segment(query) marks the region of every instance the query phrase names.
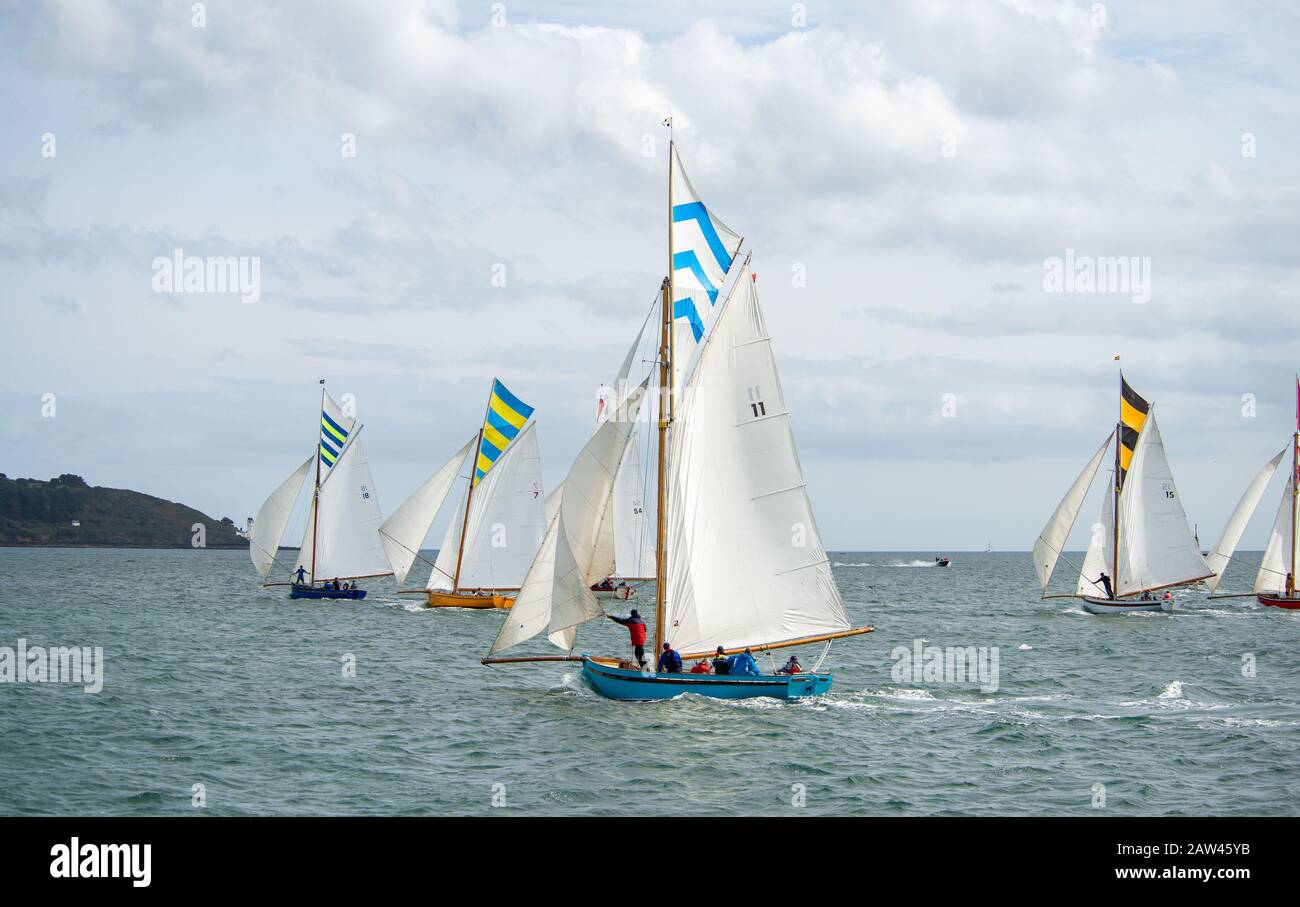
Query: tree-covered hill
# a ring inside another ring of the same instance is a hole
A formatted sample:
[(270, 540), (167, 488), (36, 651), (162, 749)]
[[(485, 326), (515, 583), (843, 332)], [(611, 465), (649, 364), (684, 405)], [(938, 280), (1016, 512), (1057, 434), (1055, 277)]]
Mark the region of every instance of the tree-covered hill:
[(196, 533), (193, 527), (202, 523), (205, 547), (216, 548), (246, 547), (248, 543), (237, 535), (230, 519), (215, 520), (187, 506), (130, 490), (88, 486), (80, 476), (65, 474), (48, 481), (20, 478), (14, 480), (0, 473), (0, 546), (63, 546), (192, 547)]

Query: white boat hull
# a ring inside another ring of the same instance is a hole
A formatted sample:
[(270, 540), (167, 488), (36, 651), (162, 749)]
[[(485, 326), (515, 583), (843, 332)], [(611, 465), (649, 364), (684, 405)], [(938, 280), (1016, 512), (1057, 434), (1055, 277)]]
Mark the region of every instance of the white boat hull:
[(1083, 607), (1092, 614), (1111, 614), (1115, 613), (1172, 611), (1174, 607), (1174, 601), (1165, 602), (1159, 601), (1144, 602), (1129, 600), (1120, 600), (1082, 596)]

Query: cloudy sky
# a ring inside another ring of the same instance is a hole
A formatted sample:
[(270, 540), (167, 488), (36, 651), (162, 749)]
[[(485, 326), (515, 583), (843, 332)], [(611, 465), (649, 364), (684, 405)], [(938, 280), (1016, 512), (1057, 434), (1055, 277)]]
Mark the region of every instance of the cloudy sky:
[[(592, 426), (596, 387), (615, 373), (664, 273), (667, 115), (696, 188), (723, 220), (748, 238), (817, 515), (829, 547), (841, 549), (1028, 549), (1060, 496), (1117, 418), (1117, 353), (1132, 384), (1155, 403), (1186, 509), (1206, 537), (1215, 536), (1252, 472), (1283, 445), (1292, 427), (1300, 320), (1296, 257), (1300, 244), (1300, 19), (1282, 3), (895, 0), (858, 4), (755, 2), (566, 3), (338, 2), (92, 2), (0, 3), (0, 279), (5, 345), (0, 381), (0, 470), (14, 477), (81, 473), (93, 484), (135, 488), (241, 521), (312, 450), (319, 378), (356, 399), (381, 500), (389, 511), (476, 429), (493, 375), (537, 408), (548, 485), (559, 480)], [(176, 253), (260, 258), (260, 296), (154, 292), (152, 262)], [(1047, 292), (1044, 262), (1069, 250), (1079, 257), (1150, 260), (1150, 302), (1134, 302), (1132, 292)], [(1267, 520), (1259, 517), (1244, 542), (1260, 545)]]

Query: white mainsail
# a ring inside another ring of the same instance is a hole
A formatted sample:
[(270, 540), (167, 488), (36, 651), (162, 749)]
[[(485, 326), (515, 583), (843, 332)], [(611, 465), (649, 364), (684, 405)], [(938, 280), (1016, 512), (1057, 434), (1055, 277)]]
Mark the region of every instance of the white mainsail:
[(1293, 516), (1292, 497), (1294, 490), (1294, 476), (1290, 476), (1287, 482), (1274, 521), (1261, 565), (1257, 574), (1253, 591), (1280, 594), (1286, 592), (1286, 578), (1294, 562), (1297, 533)]
[(520, 585), (545, 533), (544, 505), (545, 501), (536, 423), (531, 421), (511, 443), (475, 489), (460, 568), (460, 589), (513, 589)]
[(668, 524), (667, 618), (663, 638), (684, 653), (775, 643), (849, 630), (850, 624), (817, 529), (795, 446), (770, 340), (747, 262), (741, 269), (679, 403), (673, 429)]
[(1033, 546), (1034, 567), (1038, 574), (1042, 588), (1045, 593), (1064, 545), (1076, 520), (1078, 512), (1100, 466), (1103, 457), (1109, 447), (1113, 435), (1109, 435), (1070, 487)]
[(361, 441), (359, 428), (354, 431), (320, 486), (315, 513), (309, 513), (306, 536), (298, 563), (312, 571), (313, 520), (315, 524), (314, 541), (314, 579), (347, 579), (390, 575), (391, 571), (378, 531), (383, 519), (375, 487)]
[(621, 458), (644, 395), (647, 380), (627, 397), (617, 414), (601, 422), (571, 466), (555, 506), (548, 500), (548, 510), (554, 510), (546, 535), (521, 584), (519, 592), (490, 650), (494, 655), (546, 631), (554, 644), (571, 650), (577, 626), (604, 613), (589, 586), (612, 573), (613, 549), (601, 539), (608, 532), (615, 479)]
[(1117, 595), (1123, 596), (1206, 578), (1214, 574), (1201, 555), (1178, 496), (1152, 405), (1140, 434), (1121, 493), (1120, 506), (1120, 556)]
[(641, 455), (638, 449), (640, 432), (634, 427), (628, 439), (614, 484), (614, 572), (617, 576), (642, 578), (655, 576), (655, 529), (650, 523), (646, 505), (645, 487), (641, 470)]
[(251, 559), (261, 578), (265, 580), (275, 560), (279, 545), (286, 528), (295, 502), (315, 459), (314, 453), (271, 494), (258, 511), (249, 534), (249, 549)]
[[(616, 476), (610, 529), (616, 554), (613, 574), (621, 577), (642, 578), (655, 576), (654, 532), (650, 527), (640, 453), (645, 419), (640, 419), (632, 426)], [(618, 410), (629, 390), (628, 380), (643, 339), (647, 319), (625, 357), (612, 389), (602, 388), (598, 424)]]
[(1244, 531), (1259, 503), (1282, 458), (1288, 452), (1284, 448), (1260, 469), (1246, 489), (1229, 519), (1218, 542), (1206, 560), (1214, 575), (1205, 582), (1210, 593), (1214, 593)]
[(449, 460), (412, 494), (379, 528), (379, 533), (396, 581), (399, 587), (403, 584), (437, 514), (443, 505), (460, 469), (477, 439), (476, 434)]

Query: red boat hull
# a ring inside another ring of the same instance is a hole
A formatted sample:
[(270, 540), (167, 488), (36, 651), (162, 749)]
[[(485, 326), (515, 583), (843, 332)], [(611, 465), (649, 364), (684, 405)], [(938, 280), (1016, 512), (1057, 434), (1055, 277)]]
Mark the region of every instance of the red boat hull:
[(1263, 595), (1257, 595), (1257, 600), (1260, 604), (1270, 606), (1293, 610), (1300, 609), (1300, 597), (1294, 597)]

